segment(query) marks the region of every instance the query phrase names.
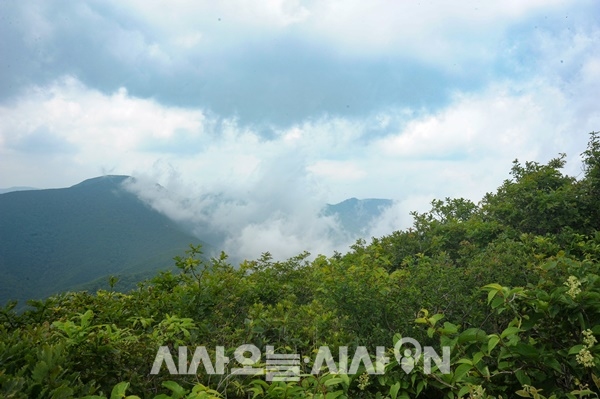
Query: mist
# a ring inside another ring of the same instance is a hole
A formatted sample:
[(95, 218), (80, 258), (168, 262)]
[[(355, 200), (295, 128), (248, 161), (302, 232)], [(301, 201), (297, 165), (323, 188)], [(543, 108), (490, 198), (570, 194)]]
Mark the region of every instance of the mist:
[(214, 246), (208, 255), (214, 256), (221, 250), (228, 254), (232, 260), (255, 259), (267, 251), (277, 260), (283, 260), (307, 251), (314, 257), (319, 254), (332, 255), (335, 251), (344, 252), (359, 238), (369, 239), (373, 236), (381, 236), (407, 226), (410, 219), (405, 202), (396, 202), (371, 221), (363, 230), (365, 234), (359, 237), (344, 229), (336, 215), (325, 216), (323, 212), (326, 202), (326, 192), (320, 192), (319, 186), (306, 170), (307, 165), (297, 158), (286, 156), (280, 156), (260, 165), (248, 180), (238, 185), (187, 179), (173, 169), (161, 173), (158, 168), (152, 173), (139, 174), (125, 182), (125, 188), (134, 193), (148, 205), (184, 226), (196, 237)]

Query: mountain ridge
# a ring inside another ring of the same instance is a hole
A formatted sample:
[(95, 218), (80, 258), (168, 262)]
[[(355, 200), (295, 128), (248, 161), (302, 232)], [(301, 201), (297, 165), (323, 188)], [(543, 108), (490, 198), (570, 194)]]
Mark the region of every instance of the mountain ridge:
[[(108, 275), (122, 275), (124, 280), (135, 280), (134, 276), (153, 275), (157, 270), (173, 268), (173, 257), (182, 255), (190, 244), (202, 244), (205, 253), (216, 252), (220, 237), (201, 240), (186, 226), (171, 219), (151, 206), (125, 187), (125, 183), (134, 177), (123, 175), (105, 175), (84, 180), (69, 187), (9, 192), (0, 194), (0, 271), (3, 276), (0, 286), (0, 304), (10, 300), (39, 299), (58, 292), (83, 287), (98, 287)], [(337, 217), (341, 227), (351, 238), (359, 238), (370, 221), (391, 204), (391, 200), (373, 199), (360, 200), (353, 197), (336, 204), (326, 204), (320, 215)]]
[(183, 253), (190, 243), (199, 243), (198, 239), (184, 231), (171, 220), (152, 209), (120, 185), (128, 176), (104, 176), (100, 178), (89, 179), (68, 188), (11, 192), (0, 194), (0, 271), (4, 277), (0, 285), (0, 302), (13, 299), (41, 298), (102, 277), (127, 271), (131, 273), (150, 271), (172, 267), (172, 258)]
[(11, 192), (20, 191), (25, 191), (38, 190), (37, 188), (26, 186), (11, 186), (13, 187), (1, 188), (0, 189), (0, 194), (3, 194)]

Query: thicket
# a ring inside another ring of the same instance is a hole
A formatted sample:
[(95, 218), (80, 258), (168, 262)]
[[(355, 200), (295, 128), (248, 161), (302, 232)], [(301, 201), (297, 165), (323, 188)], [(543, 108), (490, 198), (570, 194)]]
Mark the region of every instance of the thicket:
[[(211, 260), (202, 259), (200, 248), (192, 246), (185, 256), (174, 259), (180, 273), (162, 272), (126, 294), (103, 289), (94, 293), (72, 292), (29, 303), (31, 309), (17, 314), (12, 303), (0, 312), (0, 396), (10, 398), (127, 397), (129, 392), (142, 397), (179, 398), (424, 398), (597, 397), (600, 390), (600, 276), (600, 134), (591, 132), (587, 150), (583, 153), (584, 177), (577, 179), (563, 174), (564, 154), (546, 164), (514, 161), (511, 178), (477, 204), (465, 199), (434, 200), (430, 212), (413, 214), (414, 227), (366, 242), (358, 241), (348, 253), (310, 260), (306, 253), (282, 262), (273, 261), (267, 252), (259, 259), (235, 266), (228, 263), (226, 254)], [(266, 381), (265, 376), (233, 375), (234, 351), (240, 344), (254, 344), (264, 354), (269, 345), (278, 354), (300, 354), (300, 381)], [(163, 363), (159, 374), (149, 373), (160, 346), (166, 346), (179, 366), (178, 347), (205, 347), (213, 360), (216, 346), (222, 346), (230, 360), (223, 374), (208, 374), (201, 364), (193, 375), (171, 375)], [(338, 347), (348, 346), (349, 358), (361, 346), (374, 356), (377, 346), (385, 346), (389, 360), (382, 375), (369, 374), (364, 361), (355, 374), (334, 373), (325, 368), (318, 375), (310, 374), (319, 347), (328, 346), (337, 362)], [(431, 372), (426, 374), (422, 357), (414, 360), (408, 373), (394, 356), (393, 347), (402, 337), (411, 337), (441, 353), (443, 345), (450, 348), (450, 373), (434, 363)]]

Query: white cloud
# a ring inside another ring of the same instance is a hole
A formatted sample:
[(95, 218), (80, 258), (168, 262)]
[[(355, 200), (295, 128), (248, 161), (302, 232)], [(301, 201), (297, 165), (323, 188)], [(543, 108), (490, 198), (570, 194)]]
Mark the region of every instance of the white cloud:
[[(42, 128), (52, 132), (66, 143), (77, 148), (75, 158), (71, 160), (78, 168), (82, 167), (80, 178), (99, 173), (99, 168), (127, 170), (143, 165), (148, 166), (155, 156), (138, 152), (139, 147), (148, 140), (167, 139), (171, 137), (179, 130), (191, 131), (198, 135), (203, 135), (202, 127), (205, 117), (201, 111), (164, 107), (151, 100), (131, 98), (123, 88), (112, 94), (106, 95), (86, 87), (82, 83), (71, 77), (66, 77), (46, 87), (36, 87), (29, 90), (13, 105), (0, 106), (0, 134), (3, 145), (0, 150), (8, 154), (14, 150), (13, 146)], [(59, 173), (55, 176), (38, 176), (37, 186), (45, 186), (44, 180), (53, 184), (51, 180), (61, 178)]]
[(497, 48), (489, 48), (500, 43), (506, 30), (512, 25), (540, 12), (553, 13), (565, 8), (574, 2), (570, 0), (542, 1), (544, 0), (497, 2), (440, 1), (416, 2), (391, 2), (384, 0), (375, 0), (366, 2), (358, 0), (333, 0), (314, 3), (308, 23), (310, 27), (308, 31), (314, 33), (314, 37), (331, 43), (331, 47), (343, 53), (354, 55), (378, 55), (402, 54), (438, 64), (442, 62), (449, 63), (466, 60), (480, 62), (497, 56)]
[(366, 176), (366, 173), (359, 167), (351, 161), (336, 161), (325, 160), (321, 161), (318, 161), (313, 164), (308, 166), (307, 170), (317, 176), (333, 181), (355, 181), (360, 180)]
[(332, 50), (348, 54), (397, 54), (401, 52), (429, 60), (491, 57), (494, 51), (487, 49), (490, 40), (498, 40), (510, 24), (540, 12), (555, 12), (573, 4), (573, 0), (540, 0), (475, 3), (466, 1), (460, 2), (433, 1), (427, 2), (391, 2), (384, 0), (361, 1), (353, 0), (302, 1), (298, 0), (272, 0), (259, 2), (247, 0), (214, 2), (208, 1), (149, 2), (137, 0), (115, 2), (116, 9), (125, 9), (138, 15), (151, 24), (169, 41), (180, 42), (192, 32), (208, 39), (207, 44), (219, 36), (221, 44), (234, 40), (246, 41), (283, 30), (293, 30), (312, 40), (316, 45), (326, 43)]
[[(456, 96), (451, 106), (438, 113), (413, 120), (398, 134), (383, 138), (378, 144), (380, 151), (385, 154), (415, 159), (432, 158), (445, 158), (453, 161), (493, 156), (537, 156), (529, 141), (540, 139), (531, 136), (532, 132), (539, 132), (543, 126), (551, 127), (550, 121), (557, 115), (545, 115), (548, 109), (564, 107), (564, 96), (553, 88), (542, 86), (521, 95), (509, 92), (504, 84), (489, 88), (486, 92)], [(553, 104), (543, 104), (552, 99)]]
[[(371, 226), (373, 236), (410, 225), (409, 210), (425, 210), (433, 198), (462, 196), (476, 201), (506, 179), (513, 159), (546, 161), (560, 152), (569, 153), (569, 173), (578, 174), (578, 155), (585, 147), (588, 132), (600, 129), (597, 95), (600, 89), (599, 29), (586, 27), (579, 30), (544, 31), (529, 38), (526, 46), (535, 49), (531, 60), (510, 59), (519, 76), (498, 80), (492, 75), (482, 90), (458, 90), (442, 108), (420, 109), (386, 103), (365, 116), (314, 115), (286, 126), (270, 127), (270, 135), (261, 132), (265, 125), (248, 123), (199, 108), (184, 108), (165, 105), (154, 99), (135, 97), (124, 87), (107, 94), (67, 75), (49, 84), (31, 87), (0, 106), (0, 186), (52, 187), (69, 185), (106, 171), (140, 177), (138, 192), (159, 209), (175, 218), (223, 235), (227, 250), (241, 257), (254, 257), (267, 250), (282, 258), (307, 249), (315, 253), (344, 249), (345, 242), (327, 237), (327, 232), (338, 229), (336, 221), (317, 217), (324, 202), (334, 203), (350, 197), (394, 198), (399, 201)], [(239, 45), (246, 39), (240, 32), (251, 31), (254, 39), (271, 30), (300, 32), (304, 40), (324, 40), (332, 50), (379, 58), (388, 51), (447, 63), (477, 48), (468, 58), (499, 57), (492, 47), (512, 18), (521, 18), (544, 9), (541, 2), (510, 2), (502, 9), (490, 4), (484, 10), (459, 11), (441, 3), (421, 8), (375, 1), (370, 3), (320, 3), (265, 3), (252, 20), (249, 3), (211, 3), (182, 2), (171, 10), (148, 3), (131, 2), (122, 6), (139, 8), (142, 18), (168, 33), (159, 42), (134, 32), (116, 32), (130, 44), (113, 49), (120, 58), (153, 55), (168, 64), (172, 52), (213, 45), (218, 31)], [(234, 33), (224, 24), (228, 19), (244, 21)], [(169, 193), (154, 193), (147, 182), (163, 184)], [(471, 41), (464, 36), (480, 28), (485, 31)], [(500, 23), (487, 29), (486, 25), (495, 15)], [(553, 2), (549, 9), (559, 9), (568, 2)], [(515, 47), (514, 54), (529, 54), (529, 49)], [(210, 10), (194, 23), (200, 9)], [(47, 146), (48, 151), (40, 153), (39, 146)], [(50, 27), (43, 33), (52, 36)], [(268, 21), (264, 27), (252, 27)]]
[[(526, 83), (507, 82), (491, 85), (484, 92), (457, 94), (451, 105), (439, 112), (431, 114), (410, 113), (405, 110), (386, 110), (362, 120), (351, 120), (338, 117), (313, 120), (282, 130), (272, 140), (265, 140), (250, 126), (243, 126), (234, 120), (208, 117), (200, 110), (188, 110), (163, 106), (153, 101), (131, 97), (124, 88), (110, 95), (91, 90), (72, 78), (65, 78), (49, 86), (29, 90), (15, 104), (0, 107), (0, 149), (2, 169), (12, 171), (5, 185), (57, 186), (59, 181), (65, 181), (64, 170), (70, 170), (71, 183), (99, 174), (102, 169), (125, 174), (146, 175), (176, 192), (195, 198), (208, 193), (220, 193), (233, 202), (213, 210), (225, 232), (240, 232), (230, 237), (232, 247), (243, 246), (238, 240), (254, 231), (259, 236), (268, 236), (265, 225), (298, 237), (320, 229), (311, 227), (323, 202), (336, 202), (352, 196), (394, 198), (414, 205), (413, 199), (464, 196), (477, 201), (484, 192), (492, 190), (506, 177), (513, 159), (546, 161), (561, 151), (567, 151), (573, 161), (585, 147), (586, 134), (600, 123), (598, 113), (587, 105), (588, 97), (539, 80)], [(36, 159), (36, 168), (26, 164), (25, 149), (14, 144), (38, 133), (41, 126), (72, 147), (68, 153), (47, 154)], [(573, 88), (583, 91), (598, 72), (596, 59), (587, 59)], [(188, 215), (180, 209), (172, 213), (181, 219), (200, 217), (198, 212)], [(200, 203), (200, 210), (215, 203)], [(373, 127), (382, 130), (372, 137)], [(572, 170), (576, 172), (577, 162), (572, 162)], [(307, 224), (294, 219), (294, 213)], [(35, 169), (48, 171), (42, 176)]]
[(271, 0), (258, 2), (249, 0), (235, 1), (223, 1), (217, 2), (211, 1), (179, 0), (175, 2), (167, 2), (163, 1), (151, 2), (135, 0), (113, 2), (116, 9), (122, 9), (139, 16), (159, 30), (161, 34), (168, 37), (180, 37), (185, 32), (193, 31), (205, 36), (208, 32), (213, 39), (215, 34), (231, 38), (233, 31), (239, 33), (243, 32), (240, 37), (256, 36), (269, 31), (281, 29), (302, 22), (309, 17), (311, 11), (298, 0)]
[(202, 40), (203, 36), (201, 32), (197, 31), (191, 31), (193, 32), (183, 34), (175, 38), (174, 42), (179, 46), (185, 49), (190, 49), (194, 47), (199, 44)]

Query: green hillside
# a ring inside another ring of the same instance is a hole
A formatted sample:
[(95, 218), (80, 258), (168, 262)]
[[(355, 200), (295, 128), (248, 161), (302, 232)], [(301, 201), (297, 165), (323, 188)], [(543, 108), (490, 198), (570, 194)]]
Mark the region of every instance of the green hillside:
[(69, 188), (44, 190), (19, 191), (0, 194), (0, 299), (0, 304), (12, 299), (42, 298), (52, 294), (69, 289), (107, 275), (131, 274), (149, 272), (171, 267), (173, 257), (198, 240), (185, 232), (171, 220), (148, 207), (132, 194), (120, 187), (126, 176), (105, 176), (88, 180)]

